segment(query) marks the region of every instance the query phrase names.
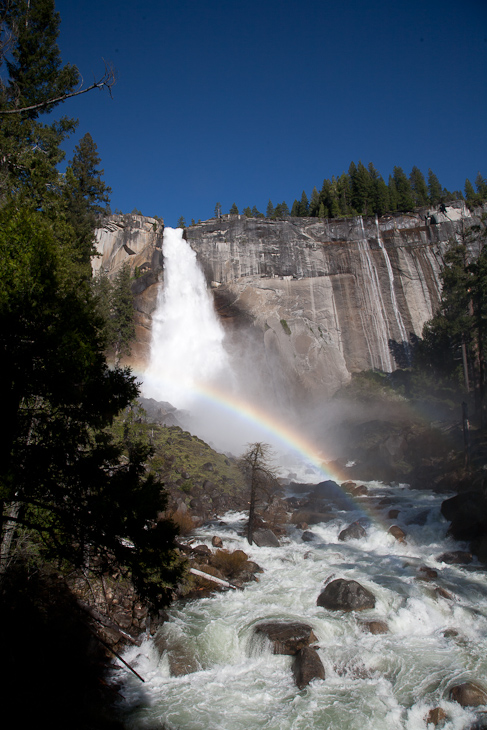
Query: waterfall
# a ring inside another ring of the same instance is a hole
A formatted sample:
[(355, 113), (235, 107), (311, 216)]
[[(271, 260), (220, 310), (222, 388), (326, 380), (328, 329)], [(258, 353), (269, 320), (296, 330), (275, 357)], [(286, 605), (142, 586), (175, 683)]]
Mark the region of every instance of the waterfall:
[(376, 217), (376, 227), (378, 244), (383, 254), (386, 266), (388, 272), (390, 292), (391, 301), (395, 318), (400, 334), (401, 340), (400, 344), (404, 351), (404, 355), (407, 365), (410, 365), (410, 351), (408, 337), (401, 313), (398, 306), (395, 292), (394, 277), (390, 260), (388, 253), (383, 243), (382, 239), (377, 214)]
[(188, 408), (195, 400), (199, 388), (218, 379), (230, 379), (231, 371), (228, 355), (224, 347), (224, 330), (214, 310), (212, 298), (208, 291), (203, 272), (197, 261), (196, 254), (184, 239), (182, 229), (165, 228), (163, 244), (164, 266), (164, 285), (160, 287), (155, 314), (153, 318), (150, 362), (144, 378), (144, 394), (157, 400), (167, 401), (177, 408)]
[[(358, 241), (358, 248), (361, 260), (364, 277), (363, 297), (364, 301), (362, 319), (363, 328), (371, 361), (373, 367), (390, 373), (394, 368), (394, 363), (390, 353), (389, 344), (389, 331), (386, 312), (383, 300), (376, 266), (372, 258), (368, 241), (365, 234), (362, 216), (359, 217), (361, 237)], [(372, 339), (369, 337), (371, 333), (376, 336)]]

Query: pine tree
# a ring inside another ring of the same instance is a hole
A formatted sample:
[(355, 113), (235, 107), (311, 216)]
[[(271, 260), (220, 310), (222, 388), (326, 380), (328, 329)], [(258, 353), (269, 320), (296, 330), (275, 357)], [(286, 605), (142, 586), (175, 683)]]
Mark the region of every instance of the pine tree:
[[(42, 556), (55, 559), (58, 567), (67, 561), (86, 570), (103, 570), (115, 561), (120, 569), (129, 572), (136, 589), (156, 606), (167, 602), (181, 571), (173, 545), (174, 525), (156, 522), (157, 514), (166, 507), (161, 485), (145, 471), (150, 452), (147, 444), (133, 443), (123, 461), (123, 448), (107, 430), (114, 416), (129, 405), (139, 391), (129, 370), (109, 369), (104, 354), (106, 335), (84, 263), (80, 265), (80, 241), (85, 241), (84, 215), (93, 213), (108, 188), (97, 189), (91, 199), (89, 186), (82, 191), (83, 174), (74, 174), (73, 161), (68, 181), (62, 178), (55, 167), (65, 156), (60, 146), (75, 122), (64, 119), (43, 126), (37, 117), (57, 105), (42, 103), (73, 88), (79, 77), (74, 67), (62, 66), (56, 41), (59, 23), (53, 0), (13, 0), (5, 6), (2, 20), (13, 35), (13, 47), (0, 88), (0, 111), (12, 110), (16, 113), (0, 117), (0, 353), (3, 389), (2, 414), (9, 431), (0, 441), (0, 581), (14, 530), (28, 530)], [(42, 105), (20, 113), (14, 111), (35, 103)], [(80, 210), (68, 205), (76, 199)], [(97, 559), (87, 563), (87, 554)], [(90, 259), (86, 250), (81, 258)]]
[(314, 187), (312, 193), (311, 199), (309, 205), (309, 215), (313, 217), (317, 217), (319, 212), (320, 200), (318, 191), (316, 187)]
[(272, 218), (274, 214), (274, 207), (271, 200), (269, 199), (266, 210), (266, 218)]
[(369, 172), (360, 161), (356, 167), (353, 162), (350, 167), (349, 172), (351, 187), (351, 206), (357, 213), (367, 215), (373, 212), (373, 182)]
[(404, 212), (412, 211), (414, 207), (414, 200), (412, 187), (410, 182), (401, 167), (394, 166), (393, 171), (393, 176), (397, 193), (397, 210)]
[(309, 203), (308, 198), (305, 191), (303, 190), (299, 204), (299, 209), (298, 207), (299, 213), (297, 214), (301, 217), (305, 217), (308, 216), (309, 212)]
[(128, 355), (131, 351), (131, 344), (135, 337), (134, 310), (134, 297), (131, 288), (131, 282), (132, 278), (128, 264), (124, 264), (115, 277), (111, 300), (112, 338), (112, 343), (115, 350), (115, 360), (118, 363), (123, 355)]
[(372, 208), (373, 212), (379, 216), (383, 215), (390, 210), (389, 190), (384, 180), (372, 163), (369, 163), (368, 168), (369, 173), (372, 183), (372, 201), (373, 199)]
[(415, 206), (427, 206), (429, 202), (428, 189), (424, 176), (417, 166), (413, 166), (410, 175), (410, 182), (414, 197)]
[(487, 179), (482, 176), (479, 171), (475, 180), (475, 184), (477, 192), (480, 202), (484, 202), (487, 198)]
[(68, 220), (76, 231), (76, 246), (81, 263), (87, 264), (94, 253), (93, 243), (95, 230), (98, 216), (105, 212), (111, 190), (102, 180), (103, 170), (97, 169), (101, 161), (97, 151), (97, 147), (90, 134), (86, 133), (75, 148), (75, 153), (66, 170), (63, 188), (63, 195)]
[(478, 200), (477, 194), (476, 194), (473, 186), (469, 179), (466, 179), (465, 184), (464, 190), (465, 194), (465, 198), (468, 205), (472, 207), (476, 205)]
[(439, 205), (442, 201), (443, 193), (442, 187), (437, 177), (430, 168), (428, 171), (428, 181), (429, 201), (431, 205), (435, 206)]
[(235, 202), (234, 202), (231, 207), (229, 213), (232, 215), (238, 215), (239, 213), (238, 207), (237, 206)]
[[(37, 104), (41, 104), (50, 99), (72, 91), (79, 82), (79, 74), (77, 68), (68, 64), (62, 66), (59, 49), (56, 42), (59, 32), (60, 19), (54, 8), (54, 0), (19, 0), (6, 4), (2, 20), (7, 33), (11, 33), (13, 41), (10, 55), (4, 59), (7, 73), (0, 87), (0, 111), (13, 111)], [(60, 145), (75, 128), (76, 120), (65, 118), (45, 125), (37, 121), (39, 116), (50, 112), (58, 104), (54, 103), (25, 112), (1, 115), (0, 131), (0, 205), (9, 196), (22, 192), (24, 197), (32, 200), (35, 207), (43, 207), (55, 188), (58, 176), (57, 166), (65, 156)]]

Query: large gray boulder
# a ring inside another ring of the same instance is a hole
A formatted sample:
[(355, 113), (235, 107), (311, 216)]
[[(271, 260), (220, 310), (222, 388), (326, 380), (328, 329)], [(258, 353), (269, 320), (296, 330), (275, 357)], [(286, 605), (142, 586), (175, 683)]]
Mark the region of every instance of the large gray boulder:
[(328, 584), (321, 593), (317, 600), (317, 605), (330, 610), (357, 611), (361, 611), (375, 607), (375, 596), (360, 584), (353, 580), (337, 579)]
[(259, 528), (253, 532), (252, 537), (253, 542), (259, 547), (279, 547), (280, 545), (279, 541), (275, 534), (269, 529), (263, 528)]
[(341, 541), (347, 541), (353, 539), (358, 539), (366, 537), (366, 531), (364, 527), (357, 521), (356, 521), (343, 530), (339, 533), (338, 538)]

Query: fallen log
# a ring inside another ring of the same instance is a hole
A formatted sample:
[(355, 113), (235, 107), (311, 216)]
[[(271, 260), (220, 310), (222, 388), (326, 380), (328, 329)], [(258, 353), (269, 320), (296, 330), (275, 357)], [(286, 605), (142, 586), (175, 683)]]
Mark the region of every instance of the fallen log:
[(194, 568), (190, 568), (189, 572), (205, 579), (223, 586), (236, 590), (238, 588), (225, 580), (221, 579), (209, 574)]

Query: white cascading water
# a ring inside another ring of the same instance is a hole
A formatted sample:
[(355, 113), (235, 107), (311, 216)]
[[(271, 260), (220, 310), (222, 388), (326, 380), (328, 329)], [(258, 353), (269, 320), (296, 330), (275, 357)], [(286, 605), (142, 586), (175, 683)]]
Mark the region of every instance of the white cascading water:
[[(440, 513), (441, 495), (371, 482), (362, 506), (389, 497), (378, 519), (369, 519), (366, 508), (337, 513), (331, 521), (311, 526), (315, 540), (303, 543), (300, 530), (293, 528), (279, 548), (249, 547), (241, 534), (245, 514), (227, 514), (220, 523), (200, 529), (194, 539), (211, 547), (211, 536), (219, 535), (226, 549), (242, 549), (264, 569), (257, 582), (248, 584), (243, 591), (229, 592), (171, 607), (162, 631), (168, 641), (193, 656), (198, 671), (180, 677), (171, 676), (167, 654), (160, 657), (151, 639), (126, 651), (124, 657), (145, 680), (145, 685), (124, 669), (117, 669), (129, 730), (231, 730), (432, 730), (425, 720), (432, 709), (440, 706), (448, 716), (442, 730), (465, 730), (473, 724), (476, 708), (464, 708), (447, 698), (450, 686), (468, 681), (482, 682), (487, 675), (487, 583), (484, 569), (474, 562), (469, 566), (450, 565), (436, 560), (443, 551), (466, 547), (445, 537), (447, 525)], [(318, 652), (326, 671), (325, 681), (317, 680), (301, 691), (295, 686), (291, 671), (292, 657), (273, 654), (262, 646), (258, 652), (252, 643), (253, 627), (260, 621), (270, 619), (309, 622), (318, 640)], [(315, 601), (329, 577), (355, 579), (376, 595), (376, 608), (359, 613), (334, 612), (318, 607)], [(367, 537), (343, 543), (337, 539), (342, 528), (358, 518), (367, 523)], [(407, 544), (399, 543), (386, 531), (392, 522), (386, 518), (391, 505), (399, 510), (399, 524), (407, 531)], [(389, 633), (376, 635), (365, 632), (361, 622), (375, 619), (387, 622)], [(426, 565), (437, 571), (438, 577), (429, 581), (421, 580), (420, 567)]]
[[(185, 426), (219, 450), (241, 455), (249, 442), (264, 441), (278, 448), (282, 445), (268, 429), (246, 415), (244, 403), (251, 406), (249, 396), (242, 397), (248, 390), (240, 385), (232, 368), (231, 358), (225, 348), (223, 328), (215, 311), (212, 297), (195, 253), (184, 238), (182, 229), (165, 228), (163, 241), (164, 281), (159, 291), (156, 310), (153, 316), (150, 362), (143, 378), (142, 392), (145, 397), (167, 402), (186, 413), (180, 414)], [(257, 378), (258, 374), (248, 372), (247, 376), (249, 383)]]
[(200, 385), (209, 383), (218, 379), (230, 377), (229, 359), (223, 345), (224, 331), (215, 313), (203, 273), (197, 262), (195, 253), (184, 239), (182, 229), (165, 228), (163, 244), (164, 264), (164, 287), (160, 287), (156, 311), (153, 317), (150, 363), (144, 377), (144, 394), (157, 400), (169, 402), (177, 408), (187, 408), (194, 400)]
[(391, 262), (387, 251), (382, 240), (378, 218), (376, 214), (376, 227), (378, 244), (383, 254), (388, 273), (391, 302), (397, 325), (400, 333), (401, 341), (399, 344), (403, 346), (406, 361), (408, 365), (410, 364), (409, 341), (408, 337), (402, 316), (398, 306), (395, 292), (394, 277)]
[[(364, 299), (363, 328), (373, 368), (388, 372), (392, 372), (394, 365), (389, 346), (389, 330), (377, 269), (371, 256), (369, 244), (365, 234), (362, 217), (360, 215), (359, 220), (361, 237), (357, 242), (366, 284), (363, 288), (362, 294)], [(372, 341), (369, 336), (372, 332), (375, 337)]]

